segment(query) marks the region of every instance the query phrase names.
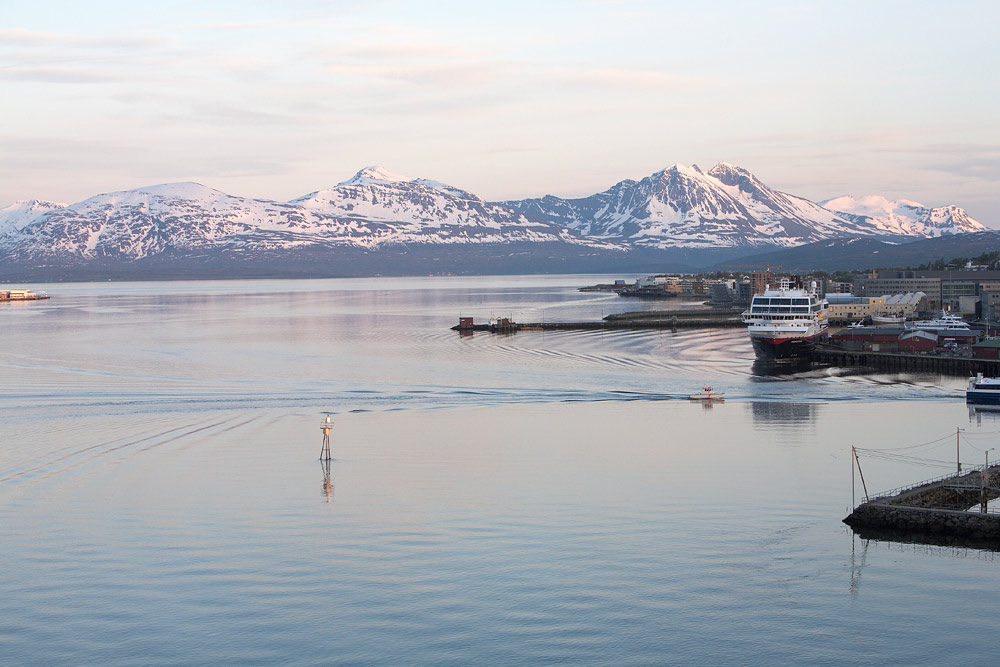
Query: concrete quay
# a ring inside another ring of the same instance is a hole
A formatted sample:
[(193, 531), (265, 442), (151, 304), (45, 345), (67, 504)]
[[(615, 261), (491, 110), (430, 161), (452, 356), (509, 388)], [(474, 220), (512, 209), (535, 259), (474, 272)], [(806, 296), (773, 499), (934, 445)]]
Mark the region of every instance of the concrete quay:
[(853, 351), (845, 350), (828, 345), (818, 344), (813, 351), (812, 362), (839, 367), (868, 368), (878, 371), (899, 372), (924, 372), (963, 377), (973, 376), (980, 372), (989, 377), (1000, 377), (1000, 360), (982, 359), (949, 356)]
[[(609, 315), (598, 321), (510, 323), (510, 328), (503, 330), (504, 333), (519, 331), (597, 330), (645, 329), (717, 328), (730, 327), (744, 327), (740, 313), (727, 310), (688, 309), (676, 311), (643, 311)], [(495, 331), (489, 325), (471, 324), (464, 326), (460, 325), (451, 329), (459, 331)]]

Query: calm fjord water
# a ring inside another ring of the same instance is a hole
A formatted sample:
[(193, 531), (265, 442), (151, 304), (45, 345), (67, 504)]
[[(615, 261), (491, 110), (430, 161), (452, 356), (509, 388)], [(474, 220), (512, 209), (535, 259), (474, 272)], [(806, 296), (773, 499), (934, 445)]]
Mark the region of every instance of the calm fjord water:
[[(57, 285), (51, 301), (0, 307), (5, 344), (0, 354), (0, 559), (0, 654), (7, 663), (66, 664), (346, 663), (351, 664), (872, 664), (993, 664), (983, 642), (993, 628), (991, 593), (1000, 566), (992, 552), (862, 541), (839, 522), (851, 507), (850, 447), (903, 446), (951, 436), (939, 458), (954, 457), (954, 429), (962, 427), (963, 460), (977, 464), (999, 436), (1000, 421), (971, 419), (962, 399), (962, 381), (932, 376), (861, 376), (821, 370), (774, 378), (753, 375), (751, 348), (743, 330), (582, 332), (459, 335), (447, 329), (462, 315), (511, 315), (516, 321), (589, 319), (649, 305), (574, 289), (601, 280), (591, 276)], [(866, 481), (879, 490), (948, 472), (874, 460), (865, 464)], [(336, 413), (329, 481), (318, 459), (322, 411)], [(706, 406), (685, 399), (706, 382), (726, 392), (726, 403)]]

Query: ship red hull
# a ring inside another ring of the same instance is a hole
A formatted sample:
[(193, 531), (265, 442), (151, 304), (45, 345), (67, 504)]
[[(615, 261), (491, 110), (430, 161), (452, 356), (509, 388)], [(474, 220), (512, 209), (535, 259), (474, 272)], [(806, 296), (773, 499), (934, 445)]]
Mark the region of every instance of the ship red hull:
[(806, 360), (811, 358), (815, 342), (825, 339), (828, 331), (824, 329), (810, 337), (771, 337), (751, 335), (751, 340), (754, 350), (757, 359), (777, 362)]

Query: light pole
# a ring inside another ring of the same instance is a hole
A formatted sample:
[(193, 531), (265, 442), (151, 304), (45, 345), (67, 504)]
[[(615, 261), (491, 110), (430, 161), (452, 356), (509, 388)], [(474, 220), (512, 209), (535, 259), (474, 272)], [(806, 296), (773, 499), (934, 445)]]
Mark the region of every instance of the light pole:
[(989, 449), (985, 450), (985, 464), (983, 473), (981, 477), (982, 482), (981, 493), (981, 513), (987, 513), (987, 482), (989, 473), (988, 464), (988, 455), (990, 451), (995, 451), (994, 447)]
[(960, 428), (956, 428), (956, 454), (957, 474), (961, 475), (960, 455), (959, 451), (960, 443), (960, 434), (964, 429)]

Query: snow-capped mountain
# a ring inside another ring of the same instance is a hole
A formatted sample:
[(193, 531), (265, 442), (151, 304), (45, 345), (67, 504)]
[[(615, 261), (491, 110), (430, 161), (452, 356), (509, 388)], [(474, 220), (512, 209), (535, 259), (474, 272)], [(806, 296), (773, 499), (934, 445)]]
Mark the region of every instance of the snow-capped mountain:
[(294, 200), (290, 204), (300, 208), (317, 232), (324, 233), (327, 226), (334, 225), (339, 235), (349, 238), (358, 245), (377, 247), (390, 243), (428, 243), (435, 244), (502, 243), (514, 241), (543, 242), (560, 240), (578, 242), (576, 238), (543, 223), (530, 221), (518, 211), (502, 205), (489, 203), (466, 191), (427, 179), (412, 179), (394, 174), (380, 167), (369, 167), (360, 171), (352, 178), (326, 190), (317, 191)]
[(852, 196), (843, 196), (821, 202), (821, 205), (843, 217), (882, 231), (887, 234), (924, 237), (929, 238), (958, 233), (973, 233), (987, 230), (982, 224), (973, 219), (961, 208), (954, 206), (947, 206), (931, 208), (915, 202), (903, 200), (890, 201), (880, 196), (865, 196), (856, 198)]
[(253, 251), (298, 248), (306, 246), (348, 246), (371, 249), (393, 244), (449, 244), (531, 242), (556, 242), (608, 247), (607, 243), (587, 242), (538, 222), (531, 222), (516, 210), (490, 203), (461, 190), (431, 181), (398, 176), (378, 167), (368, 167), (337, 186), (284, 203), (231, 196), (195, 183), (174, 183), (98, 195), (78, 203), (45, 211), (27, 221), (22, 218), (0, 235), (0, 249), (16, 258), (66, 255), (79, 258), (107, 258), (138, 259), (166, 252), (181, 253), (212, 250)]
[(0, 246), (15, 256), (53, 256), (66, 255), (84, 258), (100, 258), (115, 257), (132, 259), (153, 255), (171, 249), (210, 247), (223, 241), (249, 234), (286, 213), (285, 205), (257, 200), (237, 198), (195, 183), (174, 183), (98, 195), (77, 203), (43, 213), (27, 224), (0, 237)]
[(7, 232), (19, 230), (44, 213), (63, 208), (66, 204), (37, 200), (20, 200), (0, 210), (0, 237)]
[(919, 238), (978, 231), (985, 228), (956, 206), (931, 209), (907, 201), (891, 202), (876, 197), (831, 199), (825, 207), (805, 199), (770, 189), (746, 169), (721, 162), (707, 172), (678, 164), (637, 181), (625, 180), (593, 196), (569, 200), (553, 196), (492, 203), (464, 190), (427, 179), (402, 177), (379, 167), (368, 167), (333, 187), (284, 202), (232, 196), (195, 183), (174, 183), (98, 195), (71, 205), (26, 200), (0, 210), (0, 272), (9, 267), (105, 267), (107, 275), (124, 275), (114, 267), (131, 266), (127, 275), (144, 275), (141, 267), (158, 266), (161, 276), (183, 275), (179, 267), (197, 264), (205, 274), (224, 276), (236, 265), (242, 275), (257, 275), (255, 265), (268, 275), (288, 275), (290, 266), (315, 276), (319, 265), (326, 276), (337, 273), (327, 267), (354, 261), (353, 276), (381, 272), (385, 262), (393, 262), (392, 271), (495, 271), (607, 270), (628, 258), (656, 269), (666, 260), (697, 267), (707, 254), (731, 256), (752, 248), (787, 247), (847, 236), (904, 236)]
[[(625, 241), (634, 245), (659, 248), (686, 247), (793, 246), (848, 235), (880, 235), (889, 233), (916, 236), (926, 236), (925, 228), (892, 229), (861, 217), (843, 215), (805, 199), (770, 189), (746, 169), (722, 162), (705, 173), (696, 165), (689, 167), (678, 164), (638, 181), (624, 180), (604, 192), (580, 199), (564, 199), (552, 196), (504, 202), (531, 217), (567, 227), (579, 233), (607, 240)], [(969, 229), (950, 227), (943, 220), (938, 233), (955, 233)], [(966, 214), (965, 219), (978, 226)]]

